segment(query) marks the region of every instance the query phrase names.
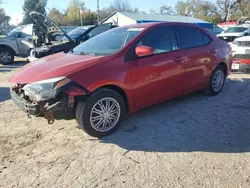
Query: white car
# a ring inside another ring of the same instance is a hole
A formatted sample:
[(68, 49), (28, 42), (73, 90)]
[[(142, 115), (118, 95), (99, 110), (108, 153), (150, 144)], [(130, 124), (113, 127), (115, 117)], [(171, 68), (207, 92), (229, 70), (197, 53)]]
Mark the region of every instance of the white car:
[(231, 45), (234, 59), (233, 58), (232, 70), (246, 70), (250, 69), (250, 36), (244, 36), (246, 37), (242, 37), (235, 39)]
[(11, 31), (6, 35), (4, 35), (0, 36), (0, 64), (9, 64), (13, 62), (14, 58), (14, 56), (18, 56), (27, 57), (30, 51), (33, 47), (32, 32), (33, 28), (33, 24), (28, 24), (30, 25), (25, 25), (19, 26), (14, 29)]
[(233, 42), (236, 38), (249, 35), (250, 33), (250, 25), (246, 24), (247, 25), (234, 26), (229, 28), (225, 31), (218, 35), (217, 36), (217, 37), (230, 43), (231, 42)]

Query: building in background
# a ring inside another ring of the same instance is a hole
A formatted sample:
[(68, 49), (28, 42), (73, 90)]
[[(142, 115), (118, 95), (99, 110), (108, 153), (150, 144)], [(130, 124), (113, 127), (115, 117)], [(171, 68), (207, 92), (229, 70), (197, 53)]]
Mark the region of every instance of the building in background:
[(132, 13), (124, 12), (115, 12), (101, 22), (101, 24), (110, 23), (112, 23), (117, 26), (122, 26), (132, 24), (140, 23), (157, 22), (178, 22), (191, 23), (199, 25), (199, 26), (204, 28), (211, 29), (213, 28), (213, 24), (196, 18), (191, 17), (179, 16), (156, 15), (150, 14)]

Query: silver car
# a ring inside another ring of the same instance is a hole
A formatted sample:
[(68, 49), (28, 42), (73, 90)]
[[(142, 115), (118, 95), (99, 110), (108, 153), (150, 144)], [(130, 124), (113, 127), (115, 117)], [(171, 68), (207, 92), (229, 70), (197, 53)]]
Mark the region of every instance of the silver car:
[(11, 31), (6, 35), (1, 35), (0, 38), (0, 64), (9, 64), (13, 62), (15, 56), (27, 57), (33, 47), (33, 41), (32, 36), (33, 28), (33, 24), (28, 24), (30, 25), (22, 25), (17, 27)]

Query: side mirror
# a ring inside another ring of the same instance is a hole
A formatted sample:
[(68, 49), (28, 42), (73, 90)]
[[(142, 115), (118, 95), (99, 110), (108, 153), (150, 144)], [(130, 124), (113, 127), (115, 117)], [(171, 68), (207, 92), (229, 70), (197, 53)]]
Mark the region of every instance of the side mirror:
[(153, 54), (154, 52), (152, 48), (147, 46), (140, 46), (136, 47), (135, 51), (137, 56), (140, 57), (148, 56)]

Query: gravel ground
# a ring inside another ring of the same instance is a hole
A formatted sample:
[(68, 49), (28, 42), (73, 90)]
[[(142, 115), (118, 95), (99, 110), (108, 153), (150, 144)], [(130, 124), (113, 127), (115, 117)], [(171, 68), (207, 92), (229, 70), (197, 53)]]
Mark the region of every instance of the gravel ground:
[(9, 66), (0, 66), (0, 187), (47, 187), (126, 187), (209, 187), (250, 187), (250, 125), (249, 121), (250, 113), (250, 75), (244, 74), (231, 74), (222, 93), (214, 97), (207, 97), (200, 93), (193, 94), (142, 110), (130, 116), (113, 135), (98, 140), (89, 136), (79, 129), (75, 121), (57, 121), (52, 125), (48, 125), (44, 118), (29, 118), (22, 112), (15, 107), (9, 99), (9, 84), (6, 80), (25, 63), (19, 62)]

